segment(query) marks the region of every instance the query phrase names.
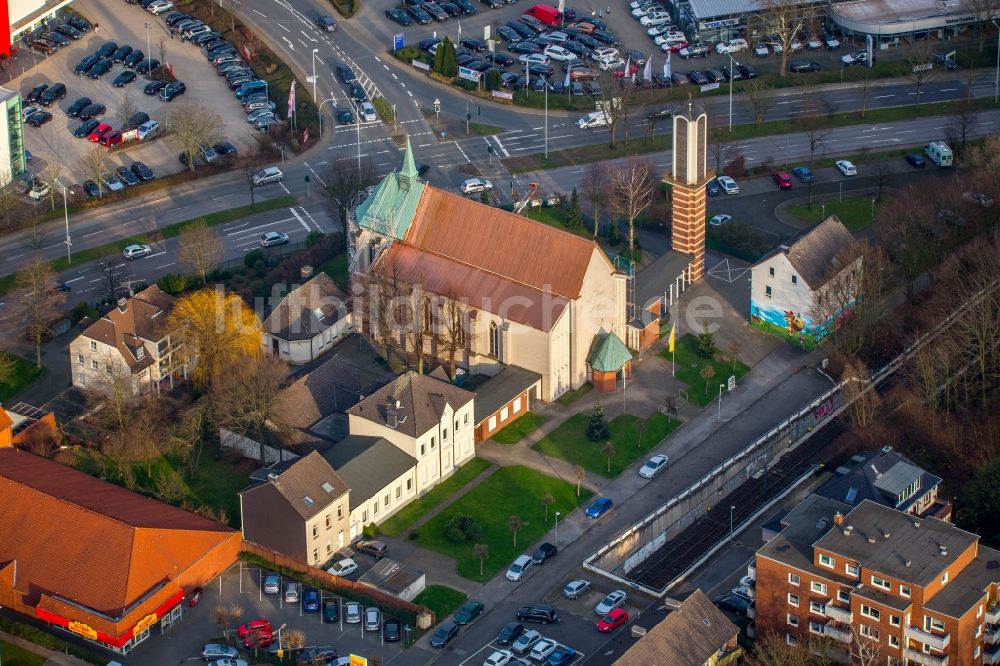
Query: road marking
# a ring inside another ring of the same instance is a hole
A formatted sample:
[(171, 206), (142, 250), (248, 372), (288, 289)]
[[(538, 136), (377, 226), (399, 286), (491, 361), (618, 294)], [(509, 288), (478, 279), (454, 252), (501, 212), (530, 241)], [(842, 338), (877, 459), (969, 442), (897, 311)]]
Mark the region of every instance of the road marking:
[(472, 161), (467, 155), (458, 143), (455, 143), (455, 146), (466, 160), (469, 163), (473, 162)]
[[(393, 78), (394, 79), (398, 81), (399, 80), (396, 74), (394, 73), (391, 74)], [(405, 85), (402, 86), (405, 88)]]
[(63, 281), (68, 284), (74, 282), (84, 279), (87, 276), (83, 276), (76, 278)]
[(291, 51), (294, 51), (294, 46), (292, 42), (286, 37), (282, 36), (282, 38), (286, 43)]
[(213, 201), (217, 201), (233, 196), (235, 196), (235, 193), (226, 195), (214, 198)]
[(302, 206), (300, 206), (302, 213), (307, 216), (319, 232), (323, 233), (323, 231), (319, 224), (315, 220), (311, 214)]
[(413, 93), (409, 90), (407, 90), (407, 95), (412, 98), (413, 97)]
[(279, 180), (279, 184), (282, 188), (286, 194), (290, 194), (290, 192), (286, 186), (285, 186), (284, 182), (280, 181)]
[(317, 42), (319, 41), (315, 38), (306, 33), (304, 30), (300, 30), (301, 34), (311, 41), (313, 42)]
[(289, 28), (285, 27), (284, 25), (280, 23), (276, 23), (277, 26), (281, 28), (287, 32), (291, 32)]
[(382, 62), (378, 56), (373, 56), (374, 60), (381, 63)]
[(497, 135), (493, 135), (493, 139), (499, 148), (503, 153), (505, 157), (510, 157), (510, 153), (504, 146)]
[(157, 267), (153, 270), (158, 270), (169, 267), (175, 265), (176, 262), (173, 262), (166, 264)]
[(959, 90), (956, 88), (950, 88), (946, 89), (941, 89), (940, 92), (953, 92)]
[(891, 98), (895, 96), (896, 95), (891, 94), (889, 95), (875, 96), (874, 99), (880, 99)]
[(143, 259), (147, 260), (156, 257), (161, 256), (166, 254), (166, 251), (162, 251), (157, 253), (146, 255)]
[(307, 49), (309, 48), (309, 44), (308, 44), (300, 39), (297, 40)]
[(303, 226), (307, 233), (311, 231), (308, 225), (305, 221), (294, 208), (289, 208), (290, 211), (299, 222)]
[(267, 16), (261, 12), (255, 9), (252, 9), (252, 12), (253, 11), (259, 15), (264, 18), (267, 18)]
[(280, 220), (267, 222), (257, 226), (226, 233), (225, 236), (234, 236), (248, 232), (252, 232), (270, 226), (292, 221), (294, 218), (286, 218)]
[(432, 142), (429, 143), (419, 144), (416, 146), (419, 148), (430, 146), (435, 144)]
[(308, 163), (304, 163), (304, 164), (318, 181), (325, 187), (326, 185), (325, 181), (322, 178)]
[(105, 233), (106, 230), (100, 230), (98, 231), (97, 231), (86, 234), (83, 235), (84, 238), (92, 236), (99, 234)]
[(175, 208), (169, 209), (164, 213), (166, 213), (175, 212), (173, 211), (181, 210), (188, 207), (189, 206), (181, 206)]

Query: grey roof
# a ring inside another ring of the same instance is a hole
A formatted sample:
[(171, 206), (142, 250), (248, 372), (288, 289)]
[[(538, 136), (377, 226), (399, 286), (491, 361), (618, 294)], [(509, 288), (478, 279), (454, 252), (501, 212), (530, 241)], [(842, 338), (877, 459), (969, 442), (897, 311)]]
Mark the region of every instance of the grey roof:
[(635, 303), (643, 310), (656, 300), (662, 299), (665, 292), (669, 291), (670, 287), (693, 259), (691, 255), (685, 254), (671, 249), (645, 267), (638, 271), (635, 277)]
[(476, 400), (474, 408), (475, 414), (474, 419), (476, 426), (494, 414), (515, 397), (528, 388), (541, 381), (541, 375), (518, 366), (508, 365), (499, 373), (476, 388)]
[(366, 583), (391, 594), (397, 595), (405, 590), (423, 575), (424, 573), (405, 564), (392, 560), (387, 557), (379, 560), (365, 573), (359, 578), (357, 582)]
[(288, 293), (271, 312), (263, 322), (264, 332), (280, 339), (289, 341), (308, 340), (330, 328), (347, 314), (347, 307), (342, 299), (340, 290), (326, 274), (322, 272)]
[(702, 666), (737, 636), (739, 629), (723, 612), (718, 609), (700, 589), (696, 589), (675, 611), (669, 613), (665, 619), (651, 629), (619, 658), (613, 662), (616, 666)]
[(892, 595), (872, 587), (866, 585), (862, 582), (852, 590), (852, 594), (889, 608), (892, 608), (903, 613), (912, 606), (912, 601), (903, 597)]
[(841, 253), (854, 244), (854, 239), (850, 232), (835, 215), (831, 215), (827, 219), (813, 227), (804, 231), (762, 257), (755, 265), (759, 265), (777, 254), (785, 254), (794, 269), (807, 285), (814, 291), (821, 287), (835, 272), (844, 268), (839, 262)]
[(981, 545), (977, 557), (947, 585), (931, 599), (925, 602), (926, 609), (958, 619), (984, 598), (990, 585), (1000, 583), (1000, 551)]
[[(304, 520), (308, 520), (327, 507), (330, 503), (348, 492), (349, 486), (324, 458), (314, 451), (298, 460), (274, 478), (269, 479), (270, 483), (284, 499)], [(263, 486), (257, 485), (243, 492), (252, 493)]]
[(299, 378), (282, 392), (281, 401), (283, 414), (288, 425), (298, 429), (307, 429), (318, 421), (338, 411), (344, 411), (362, 399), (361, 392), (363, 388), (359, 374), (353, 365), (335, 355), (330, 355), (327, 359)]
[[(872, 500), (905, 512), (915, 502), (940, 484), (941, 479), (919, 468), (901, 454), (888, 447), (855, 455), (849, 465), (838, 469), (836, 474), (814, 491), (817, 494), (855, 506), (866, 500)], [(918, 491), (898, 505), (896, 499), (898, 492), (918, 478), (920, 482)]]
[(416, 460), (384, 438), (355, 435), (349, 435), (323, 452), (322, 457), (343, 479), (351, 490), (350, 505), (352, 510), (369, 499), (391, 482), (416, 465)]
[[(978, 541), (978, 536), (962, 530), (949, 523), (933, 518), (918, 519), (867, 499), (845, 516), (844, 525), (854, 528), (848, 536), (842, 529), (831, 530), (815, 544), (817, 548), (857, 561), (864, 567), (902, 581), (910, 581), (917, 585), (924, 586), (937, 579), (948, 565), (952, 564), (961, 554)], [(940, 552), (940, 545), (945, 546), (946, 554)]]
[[(702, 20), (733, 16), (739, 16), (750, 13), (759, 13), (763, 11), (762, 3), (755, 0), (690, 0), (690, 4), (695, 17)], [(803, 0), (798, 4), (807, 4), (819, 2), (821, 0)]]
[[(758, 555), (784, 563), (791, 567), (805, 571), (820, 571), (813, 563), (813, 544), (832, 528), (834, 515), (838, 512), (845, 513), (852, 508), (841, 502), (814, 494), (810, 494), (781, 520), (785, 527), (782, 532), (758, 550)], [(832, 572), (824, 569), (823, 576), (828, 578)]]
[(348, 410), (348, 414), (358, 416), (394, 429), (414, 438), (437, 426), (447, 404), (455, 411), (474, 399), (475, 394), (435, 378), (409, 371), (385, 385)]

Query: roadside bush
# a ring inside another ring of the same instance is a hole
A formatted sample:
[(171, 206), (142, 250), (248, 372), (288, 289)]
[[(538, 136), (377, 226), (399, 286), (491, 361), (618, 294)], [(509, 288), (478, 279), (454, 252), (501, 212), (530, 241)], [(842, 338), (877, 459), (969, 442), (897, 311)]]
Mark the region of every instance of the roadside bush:
[(324, 237), (324, 233), (319, 231), (310, 231), (306, 238), (304, 244), (306, 249), (312, 248), (318, 241)]
[(455, 86), (467, 91), (476, 91), (478, 88), (478, 83), (464, 79), (457, 78), (451, 83)]
[(66, 653), (93, 664), (104, 664), (107, 660), (102, 658), (95, 654), (67, 643), (41, 630), (31, 626), (19, 623), (7, 618), (0, 618), (0, 628), (10, 634), (29, 641), (37, 645), (56, 651)]
[(416, 60), (426, 62), (428, 59), (424, 53), (417, 47), (413, 46), (407, 46), (403, 48), (395, 51), (395, 57), (400, 60), (407, 63)]
[(737, 257), (746, 261), (755, 262), (770, 250), (770, 244), (768, 240), (761, 232), (746, 224), (738, 221), (733, 221), (721, 227), (710, 229), (709, 233), (719, 251)]
[(189, 285), (189, 279), (186, 275), (175, 273), (168, 273), (160, 278), (157, 283), (160, 289), (168, 294), (175, 295), (179, 294), (187, 289)]
[(460, 514), (449, 519), (445, 525), (445, 536), (451, 541), (456, 544), (467, 543), (475, 543), (480, 541), (483, 536), (483, 529), (473, 517)]
[(244, 255), (244, 265), (248, 268), (254, 267), (257, 262), (264, 260), (264, 255), (261, 249), (255, 249)]
[(331, 3), (336, 10), (345, 18), (349, 18), (355, 14), (359, 8), (360, 0), (330, 0)]
[(486, 89), (491, 91), (498, 90), (502, 87), (502, 79), (499, 70), (495, 69), (488, 70), (485, 79), (485, 85)]

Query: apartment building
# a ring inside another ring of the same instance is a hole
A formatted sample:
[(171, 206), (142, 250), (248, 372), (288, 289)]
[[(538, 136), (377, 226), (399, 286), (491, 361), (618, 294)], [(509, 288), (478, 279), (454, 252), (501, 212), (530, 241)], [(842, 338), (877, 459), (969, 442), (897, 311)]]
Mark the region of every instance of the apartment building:
[(756, 620), (758, 633), (773, 632), (785, 635), (786, 641), (795, 645), (811, 638), (826, 639), (833, 650), (878, 655), (872, 663), (895, 665), (964, 666), (1000, 664), (1000, 609), (996, 608), (1000, 573), (1000, 551), (981, 545), (977, 536), (936, 518), (921, 518), (867, 499), (855, 507), (814, 493), (782, 519), (782, 531), (756, 553)]

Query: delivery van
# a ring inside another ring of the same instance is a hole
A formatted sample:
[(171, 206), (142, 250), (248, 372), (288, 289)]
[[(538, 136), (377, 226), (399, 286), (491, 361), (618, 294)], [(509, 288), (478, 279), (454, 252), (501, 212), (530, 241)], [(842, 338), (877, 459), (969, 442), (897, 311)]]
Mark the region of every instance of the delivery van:
[(552, 27), (558, 27), (562, 25), (563, 15), (557, 8), (544, 4), (537, 4), (527, 11), (525, 14), (533, 17), (545, 24)]
[(951, 150), (944, 141), (935, 140), (928, 143), (925, 148), (925, 153), (930, 160), (936, 165), (940, 167), (949, 167), (953, 165), (953, 154)]

